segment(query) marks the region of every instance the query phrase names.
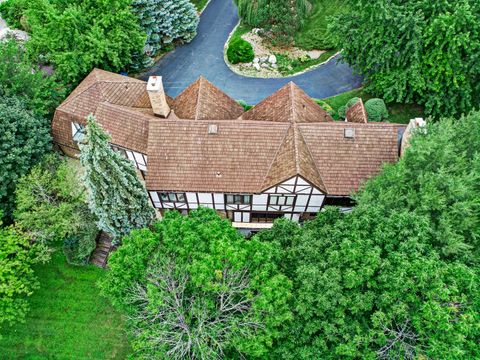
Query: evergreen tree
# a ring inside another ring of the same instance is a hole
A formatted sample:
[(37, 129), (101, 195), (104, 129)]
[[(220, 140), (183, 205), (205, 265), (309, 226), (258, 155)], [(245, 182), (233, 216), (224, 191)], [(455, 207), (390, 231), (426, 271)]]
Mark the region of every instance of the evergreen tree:
[(92, 212), (97, 216), (99, 228), (112, 235), (117, 241), (123, 236), (127, 235), (131, 230), (148, 226), (154, 220), (155, 214), (146, 195), (146, 190), (138, 178), (132, 163), (111, 149), (108, 143), (109, 138), (91, 114), (87, 119), (87, 134), (85, 144), (81, 145), (81, 162), (85, 169), (84, 181), (89, 193), (89, 206)]
[(23, 99), (16, 97), (9, 97), (0, 95), (0, 211), (2, 211), (6, 220), (10, 221), (13, 209), (15, 188), (19, 178), (27, 173), (42, 157), (51, 147), (48, 121), (36, 115), (27, 109), (27, 105)]
[(147, 56), (154, 57), (163, 49), (170, 47), (174, 41), (189, 42), (195, 37), (199, 19), (194, 5), (188, 0), (133, 0), (132, 7), (133, 13), (139, 18), (141, 26), (147, 35), (144, 51)]

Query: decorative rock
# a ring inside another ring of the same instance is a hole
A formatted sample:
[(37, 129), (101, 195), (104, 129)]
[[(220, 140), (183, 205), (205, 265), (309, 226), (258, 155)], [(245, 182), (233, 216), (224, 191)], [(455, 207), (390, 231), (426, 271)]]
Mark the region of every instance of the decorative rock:
[(264, 56), (266, 57), (261, 57), (260, 59), (260, 63), (264, 63), (268, 61), (268, 56)]
[(253, 63), (249, 62), (250, 63), (245, 63), (244, 66), (247, 67), (252, 67)]
[(254, 65), (255, 64), (259, 63), (260, 59), (257, 57), (255, 57), (253, 61)]
[(277, 69), (278, 65), (277, 67), (277, 64), (271, 64), (271, 66), (273, 69)]
[(275, 64), (277, 63), (277, 59), (275, 55), (273, 55), (273, 54), (269, 56), (268, 60), (271, 64)]
[(260, 71), (260, 67), (259, 63), (253, 63), (253, 67), (258, 71)]
[(261, 66), (261, 67), (265, 68), (269, 68), (271, 66), (269, 64), (265, 62), (266, 63), (262, 63)]

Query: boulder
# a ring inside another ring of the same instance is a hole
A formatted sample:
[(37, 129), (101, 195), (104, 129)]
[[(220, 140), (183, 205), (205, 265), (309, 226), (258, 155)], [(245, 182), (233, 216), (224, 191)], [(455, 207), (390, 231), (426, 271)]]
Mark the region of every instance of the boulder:
[(255, 57), (253, 61), (254, 65), (255, 64), (259, 63), (260, 59), (257, 57)]
[(269, 56), (268, 61), (268, 62), (272, 64), (276, 64), (277, 63), (277, 59), (275, 55), (274, 56), (273, 54)]
[(266, 57), (261, 57), (260, 59), (260, 63), (264, 63), (268, 61), (268, 56), (264, 56)]
[(253, 67), (258, 71), (261, 69), (260, 65), (258, 64), (260, 63), (253, 63)]
[(270, 66), (270, 64), (266, 62), (264, 63), (263, 64), (262, 62), (261, 67), (265, 68), (269, 68)]

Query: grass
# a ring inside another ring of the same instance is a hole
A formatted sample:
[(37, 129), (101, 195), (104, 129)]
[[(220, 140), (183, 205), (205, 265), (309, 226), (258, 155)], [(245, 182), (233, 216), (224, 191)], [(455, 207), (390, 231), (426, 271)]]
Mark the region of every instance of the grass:
[(196, 6), (197, 10), (198, 11), (202, 11), (205, 7), (208, 1), (209, 0), (191, 0), (192, 3)]
[[(388, 103), (387, 107), (389, 114), (388, 122), (394, 123), (407, 124), (412, 119), (416, 117), (423, 117), (424, 115), (422, 107), (418, 105), (414, 104)], [(337, 112), (338, 108), (346, 104), (352, 97), (360, 97), (364, 102), (374, 97), (370, 94), (366, 93), (363, 88), (359, 88), (328, 98), (320, 100), (316, 100), (320, 105), (330, 112), (335, 120), (339, 119)]]
[(327, 30), (329, 22), (329, 17), (344, 12), (348, 11), (348, 0), (313, 0), (311, 2), (313, 7), (308, 17), (304, 21), (302, 28), (295, 34), (295, 42), (296, 46), (306, 50), (311, 50), (315, 49), (324, 50), (332, 49), (333, 45), (328, 37)]
[(40, 282), (40, 288), (30, 298), (30, 311), (27, 315), (26, 322), (2, 329), (2, 338), (0, 338), (0, 359), (74, 359), (78, 360), (89, 359), (125, 359), (131, 351), (130, 345), (124, 333), (124, 322), (119, 314), (114, 311), (106, 299), (100, 296), (95, 284), (104, 274), (105, 270), (90, 266), (86, 267), (74, 267), (67, 264), (62, 251), (56, 251), (48, 264), (36, 267), (36, 272)]
[(296, 74), (305, 70), (313, 66), (323, 63), (337, 52), (334, 50), (329, 50), (324, 53), (322, 53), (318, 59), (312, 59), (308, 58), (304, 59), (293, 59), (281, 54), (276, 53), (278, 69), (282, 75), (286, 76)]

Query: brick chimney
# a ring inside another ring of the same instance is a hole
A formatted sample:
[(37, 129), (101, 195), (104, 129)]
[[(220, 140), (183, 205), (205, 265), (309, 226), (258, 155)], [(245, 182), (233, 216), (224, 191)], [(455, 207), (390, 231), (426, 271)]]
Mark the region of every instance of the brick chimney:
[(147, 90), (153, 111), (156, 116), (163, 118), (167, 118), (170, 114), (171, 110), (167, 102), (162, 80), (162, 76), (150, 76), (148, 82), (147, 86)]
[(410, 145), (410, 141), (413, 133), (415, 129), (426, 126), (426, 121), (422, 118), (414, 118), (416, 119), (411, 119), (403, 135), (401, 143), (401, 156), (404, 156), (403, 155), (406, 150)]

